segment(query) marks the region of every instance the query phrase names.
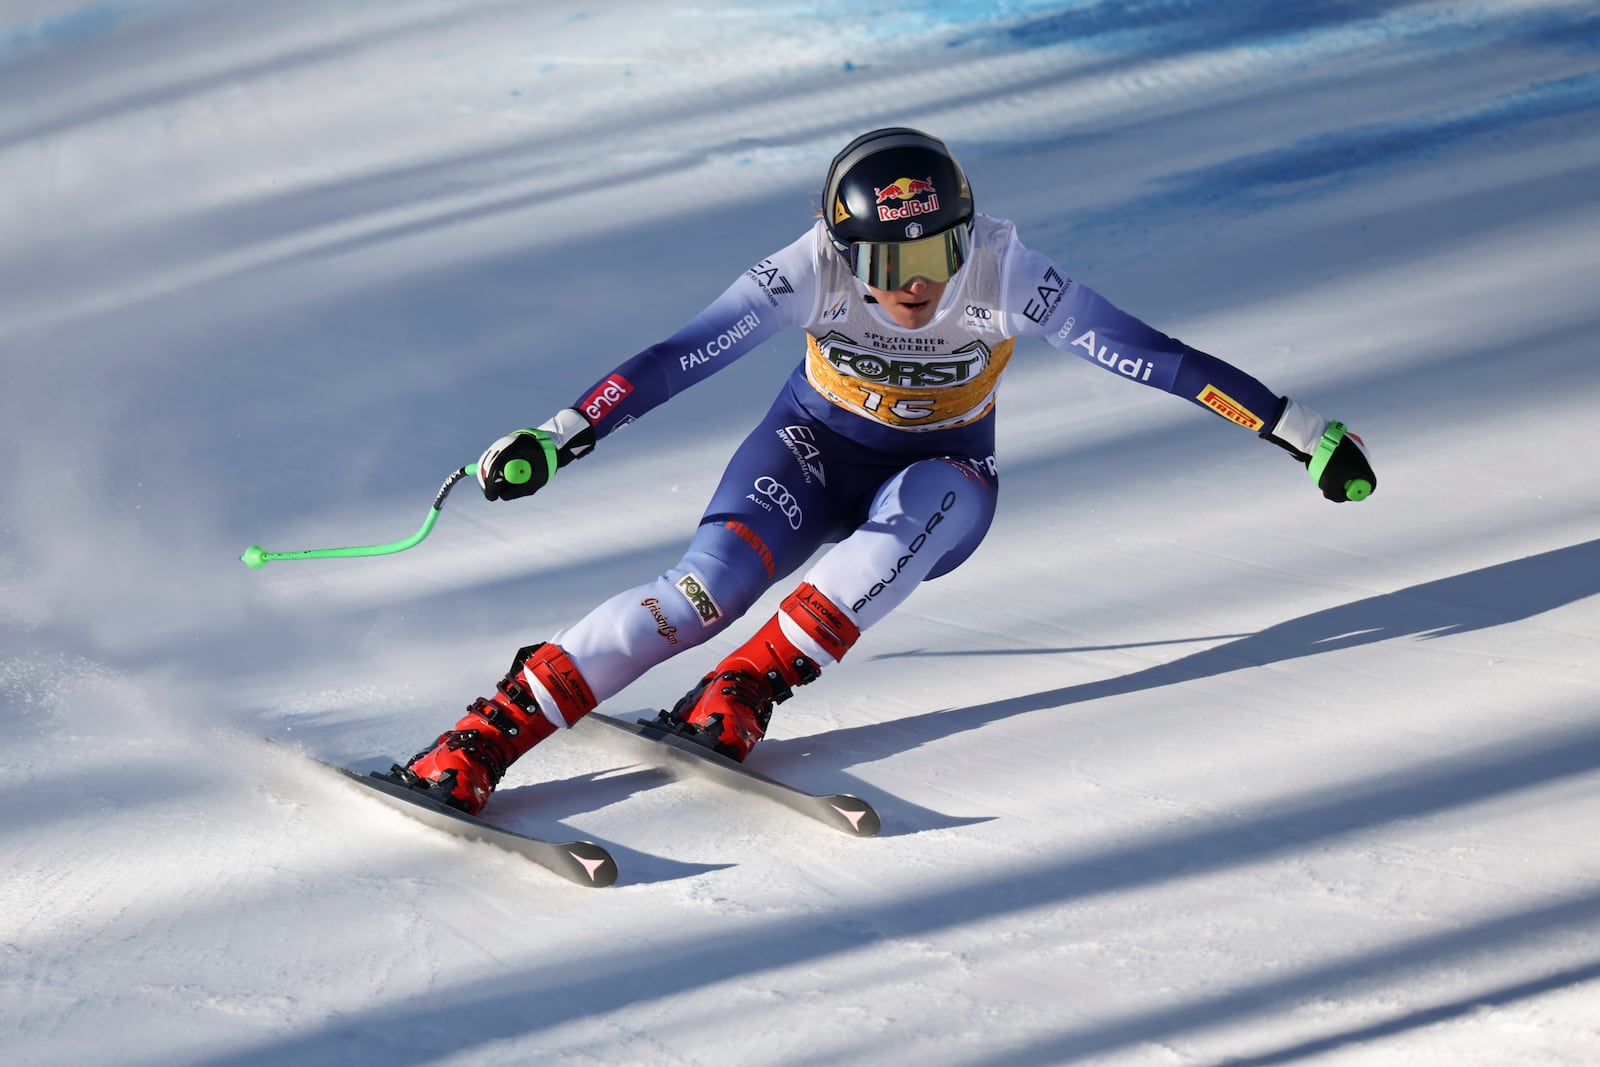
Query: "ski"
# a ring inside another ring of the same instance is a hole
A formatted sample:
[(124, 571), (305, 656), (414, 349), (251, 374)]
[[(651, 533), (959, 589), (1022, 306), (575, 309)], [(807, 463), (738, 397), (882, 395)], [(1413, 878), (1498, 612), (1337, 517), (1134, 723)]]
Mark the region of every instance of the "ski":
[(724, 786), (749, 794), (759, 795), (836, 828), (857, 836), (873, 836), (881, 830), (881, 821), (873, 807), (864, 800), (849, 794), (813, 794), (767, 776), (738, 762), (661, 728), (648, 721), (628, 722), (599, 712), (591, 712), (585, 717), (647, 743), (667, 757), (667, 761), (676, 769), (708, 778)]
[(618, 877), (618, 868), (610, 854), (598, 844), (582, 840), (555, 842), (512, 831), (450, 807), (374, 772), (365, 774), (317, 759), (322, 765), (338, 772), (351, 782), (360, 786), (372, 796), (420, 822), (463, 838), (493, 845), (517, 854), (579, 885), (598, 888), (612, 885)]

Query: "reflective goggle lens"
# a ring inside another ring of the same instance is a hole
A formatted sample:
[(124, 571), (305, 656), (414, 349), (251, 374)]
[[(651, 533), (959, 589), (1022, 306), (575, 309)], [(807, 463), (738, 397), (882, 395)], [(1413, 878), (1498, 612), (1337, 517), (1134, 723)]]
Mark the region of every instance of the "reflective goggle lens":
[(870, 287), (885, 290), (897, 290), (919, 276), (936, 283), (948, 281), (964, 263), (969, 251), (968, 226), (961, 225), (942, 233), (912, 241), (879, 243), (859, 242), (851, 244), (850, 262), (854, 275)]

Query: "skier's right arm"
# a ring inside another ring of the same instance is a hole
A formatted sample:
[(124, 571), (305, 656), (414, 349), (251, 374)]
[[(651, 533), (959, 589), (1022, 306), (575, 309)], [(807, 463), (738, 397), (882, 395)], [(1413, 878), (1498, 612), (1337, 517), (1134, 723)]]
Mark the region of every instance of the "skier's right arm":
[(809, 322), (817, 299), (814, 230), (748, 270), (687, 325), (667, 339), (641, 351), (585, 391), (573, 405), (539, 427), (515, 431), (495, 441), (478, 462), (478, 480), (489, 500), (514, 499), (530, 495), (548, 482), (558, 469), (590, 452), (596, 442), (741, 357), (787, 325)]

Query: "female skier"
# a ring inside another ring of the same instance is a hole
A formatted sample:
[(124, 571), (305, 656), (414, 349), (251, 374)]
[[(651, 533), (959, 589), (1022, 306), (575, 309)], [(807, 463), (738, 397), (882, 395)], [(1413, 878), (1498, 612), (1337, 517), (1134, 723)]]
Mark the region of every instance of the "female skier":
[(834, 663), (925, 580), (945, 575), (968, 558), (988, 530), (996, 506), (995, 395), (1018, 336), (1034, 337), (1122, 376), (1180, 396), (1284, 448), (1311, 469), (1328, 500), (1361, 499), (1376, 483), (1359, 438), (1226, 362), (1165, 336), (1070, 278), (1050, 257), (1024, 247), (1008, 220), (976, 213), (965, 174), (944, 143), (920, 131), (895, 126), (860, 135), (832, 159), (817, 222), (802, 237), (749, 269), (682, 330), (627, 360), (540, 427), (515, 431), (491, 444), (478, 462), (478, 479), (490, 501), (526, 497), (603, 438), (749, 352), (788, 325), (806, 330), (806, 352), (766, 416), (736, 450), (681, 560), (665, 574), (606, 601), (548, 642), (521, 649), (491, 697), (477, 699), (455, 725), (391, 776), (475, 815), (513, 761), (659, 664), (721, 632), (824, 544), (833, 543), (758, 632), (719, 663), (663, 717), (664, 726), (742, 761), (766, 731), (773, 707)]

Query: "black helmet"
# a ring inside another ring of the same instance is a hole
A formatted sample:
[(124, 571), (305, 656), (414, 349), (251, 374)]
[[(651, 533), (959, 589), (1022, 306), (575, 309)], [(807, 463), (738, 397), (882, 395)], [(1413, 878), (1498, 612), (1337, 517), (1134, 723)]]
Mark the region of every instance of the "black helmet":
[(943, 142), (914, 128), (892, 127), (872, 131), (854, 139), (832, 161), (825, 185), (822, 208), (830, 239), (857, 277), (874, 288), (897, 289), (919, 275), (937, 282), (948, 280), (967, 258), (974, 207), (964, 172)]

